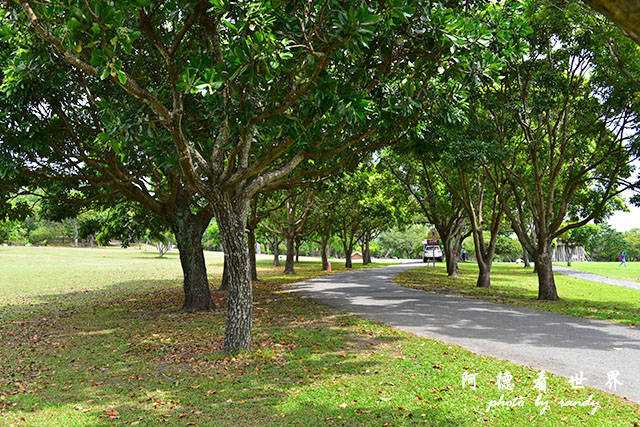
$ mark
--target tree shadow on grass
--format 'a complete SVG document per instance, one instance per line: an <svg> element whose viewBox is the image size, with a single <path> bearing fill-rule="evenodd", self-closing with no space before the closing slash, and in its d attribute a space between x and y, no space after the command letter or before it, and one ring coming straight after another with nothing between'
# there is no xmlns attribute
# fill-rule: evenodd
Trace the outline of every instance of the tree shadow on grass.
<svg viewBox="0 0 640 427"><path fill-rule="evenodd" d="M349 316L336 316L327 309L288 293L276 294L268 287L256 289L255 352L228 357L221 354L224 312L180 313L167 308L180 298L180 290L171 289L128 295L102 302L114 294L103 291L91 291L78 297L91 302L61 316L44 319L36 315L3 326L0 353L0 423L24 416L29 425L110 425L140 421L145 425L183 425L191 421L201 425L332 425L410 424L391 403L376 407L362 406L361 411L351 414L353 422L341 422L348 410L318 401L303 403L289 409L278 409L290 394L309 388L322 389L334 379L384 368L384 360L356 360L363 349L369 350L382 342L391 343L401 338L397 335L359 336L347 327L357 325L358 320ZM434 425L461 425L456 415L442 413L436 408L426 410Z"/></svg>

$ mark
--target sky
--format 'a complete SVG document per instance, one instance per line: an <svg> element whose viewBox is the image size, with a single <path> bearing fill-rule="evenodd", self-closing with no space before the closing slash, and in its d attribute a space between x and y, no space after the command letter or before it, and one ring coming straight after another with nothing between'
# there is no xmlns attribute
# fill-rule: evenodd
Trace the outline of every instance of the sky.
<svg viewBox="0 0 640 427"><path fill-rule="evenodd" d="M608 220L608 222L612 227L618 231L623 232L631 230L633 228L640 228L640 208L635 206L629 205L630 212L623 212L619 211L614 213Z"/></svg>

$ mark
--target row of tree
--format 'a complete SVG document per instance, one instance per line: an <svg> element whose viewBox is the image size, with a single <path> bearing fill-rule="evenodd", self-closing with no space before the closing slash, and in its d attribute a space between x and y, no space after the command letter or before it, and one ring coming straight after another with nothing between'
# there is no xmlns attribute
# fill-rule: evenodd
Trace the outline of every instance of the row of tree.
<svg viewBox="0 0 640 427"><path fill-rule="evenodd" d="M364 195L372 188L406 188L443 238L448 274L456 274L455 256L469 220L481 271L478 285L487 286L500 222L504 215L538 267L541 299L558 299L549 260L552 239L603 215L617 194L631 186L629 164L635 153L637 48L601 18L573 1L550 4L538 0L497 3L384 1L265 2L189 1L181 2L56 0L44 3L19 0L5 4L0 25L1 113L0 192L13 193L36 187L61 205L142 206L136 225L157 219L168 225L180 247L186 309L211 309L212 303L202 249L202 236L214 216L224 251L228 304L225 352L251 348L254 232L261 223L293 249L305 215L318 215L316 231L321 247L335 234L340 238L347 256L360 238L367 248L392 200L406 205L406 193L392 192L390 197L332 198L343 193ZM349 173L363 163L387 170L376 184ZM20 206L3 206L9 218L21 215ZM263 224L264 215L275 208L283 215Z"/></svg>

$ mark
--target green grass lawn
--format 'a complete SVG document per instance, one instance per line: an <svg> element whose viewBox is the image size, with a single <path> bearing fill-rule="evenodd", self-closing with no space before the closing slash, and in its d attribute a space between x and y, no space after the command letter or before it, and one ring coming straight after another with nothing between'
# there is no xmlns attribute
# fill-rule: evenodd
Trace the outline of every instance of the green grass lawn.
<svg viewBox="0 0 640 427"><path fill-rule="evenodd" d="M556 285L561 301L538 301L538 279L532 268L524 268L520 265L495 263L492 269L492 287L488 289L475 287L478 268L475 263L459 263L461 275L456 278L448 278L443 265L438 265L435 270L429 266L403 272L396 278L395 282L408 287L429 291L456 295L495 302L583 317L587 317L636 325L640 325L640 291L627 288L587 281L559 274L554 275Z"/></svg>
<svg viewBox="0 0 640 427"><path fill-rule="evenodd" d="M471 353L459 347L417 337L350 315L345 315L288 292L280 285L320 274L318 262L299 263L297 276L284 276L266 260L260 262L260 281L255 284L254 351L230 357L221 354L225 312L225 294L213 292L218 309L208 313L184 313L178 310L182 301L179 264L174 254L161 260L152 252L106 249L3 248L0 253L0 271L10 271L0 279L0 425L31 426L167 425L178 426L283 426L399 426L420 425L443 426L582 426L628 426L640 424L640 407L594 389L572 390L566 379L549 375L545 398L551 405L543 415L534 403L538 393L532 388L538 373L531 369ZM560 407L561 400L585 400L592 394L601 407L592 415L592 407ZM513 375L514 391L499 391L495 382L498 374L508 370ZM522 398L523 407L486 409L491 402ZM208 253L212 287L219 283L219 258ZM478 373L476 391L461 385L463 372Z"/></svg>
<svg viewBox="0 0 640 427"><path fill-rule="evenodd" d="M627 268L623 266L619 267L620 262L572 262L572 266L570 268L577 270L600 275L607 277L625 280L640 282L640 262L627 262ZM567 267L566 261L565 263L555 263L555 264L563 267Z"/></svg>

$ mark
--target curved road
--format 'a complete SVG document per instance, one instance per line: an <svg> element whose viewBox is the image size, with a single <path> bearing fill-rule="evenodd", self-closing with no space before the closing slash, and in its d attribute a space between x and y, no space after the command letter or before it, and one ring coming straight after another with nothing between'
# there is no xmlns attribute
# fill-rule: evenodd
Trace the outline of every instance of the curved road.
<svg viewBox="0 0 640 427"><path fill-rule="evenodd" d="M425 337L459 345L480 354L493 356L567 377L573 376L583 371L586 384L640 402L640 329L636 327L498 304L466 298L414 290L393 284L392 280L400 271L421 266L419 262L328 275L291 285L288 289L299 292L327 305ZM607 387L607 373L614 370L621 372L618 378L622 383L615 392Z"/></svg>

